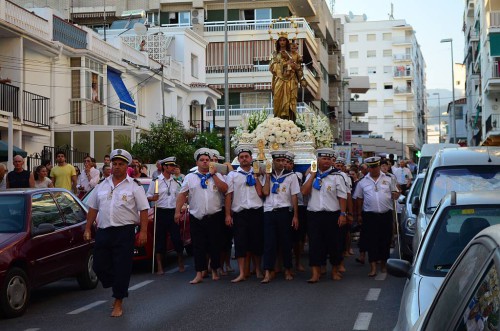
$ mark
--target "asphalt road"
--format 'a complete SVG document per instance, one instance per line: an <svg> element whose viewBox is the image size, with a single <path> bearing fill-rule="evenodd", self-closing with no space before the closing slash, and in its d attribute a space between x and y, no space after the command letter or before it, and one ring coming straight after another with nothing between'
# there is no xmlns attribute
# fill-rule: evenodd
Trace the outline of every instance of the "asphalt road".
<svg viewBox="0 0 500 331"><path fill-rule="evenodd" d="M0 330L16 331L21 330L79 330L239 330L392 330L396 322L404 280L381 274L374 279L367 277L369 267L358 265L352 256L345 261L347 270L342 281L332 281L325 277L317 284L308 284L309 272L297 273L294 281L284 281L282 273L270 284L263 285L255 278L236 284L229 283L234 273L215 282L208 279L197 285L190 285L189 281L194 277L192 257L186 260L186 272L180 274L175 267L174 257L167 266L168 273L162 276L152 275L147 265L136 265L131 281L130 296L124 303L124 316L120 318L109 318L112 302L111 291L100 286L96 290L80 291L75 279L68 279L33 290L29 308L25 315L16 319L0 319ZM237 261L232 261L234 268Z"/></svg>

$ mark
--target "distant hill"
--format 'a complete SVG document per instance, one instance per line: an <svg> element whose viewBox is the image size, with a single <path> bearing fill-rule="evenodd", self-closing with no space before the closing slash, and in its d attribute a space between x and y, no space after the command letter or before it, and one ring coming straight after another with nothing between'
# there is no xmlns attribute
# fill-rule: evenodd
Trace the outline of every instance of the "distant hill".
<svg viewBox="0 0 500 331"><path fill-rule="evenodd" d="M452 101L452 91L444 89L427 89L428 98L427 103L429 111L428 118L428 125L437 125L439 120L439 112L438 108L439 102L441 109L441 114L446 112L448 103ZM433 93L439 93L439 99L437 95L433 95ZM456 95L456 100L460 97ZM443 115L441 115L441 120L443 120Z"/></svg>

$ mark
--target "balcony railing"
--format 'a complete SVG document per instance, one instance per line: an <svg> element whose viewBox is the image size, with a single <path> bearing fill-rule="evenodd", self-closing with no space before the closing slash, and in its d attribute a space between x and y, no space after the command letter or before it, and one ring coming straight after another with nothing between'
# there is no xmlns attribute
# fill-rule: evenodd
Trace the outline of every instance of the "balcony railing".
<svg viewBox="0 0 500 331"><path fill-rule="evenodd" d="M491 76L493 78L500 78L500 70L499 63L498 61L494 61L492 65L492 69Z"/></svg>
<svg viewBox="0 0 500 331"><path fill-rule="evenodd" d="M49 127L50 123L49 117L50 105L50 100L49 98L32 93L31 92L23 91L23 119L25 122L29 122L42 127Z"/></svg>
<svg viewBox="0 0 500 331"><path fill-rule="evenodd" d="M393 56L393 60L396 61L411 61L411 54L394 54Z"/></svg>
<svg viewBox="0 0 500 331"><path fill-rule="evenodd" d="M19 88L8 84L0 83L0 109L7 112L12 113L14 118L19 119L20 114L19 113Z"/></svg>
<svg viewBox="0 0 500 331"><path fill-rule="evenodd" d="M269 27L272 22L271 20L239 20L237 21L228 21L227 26L228 32L235 31L240 31L263 30L268 31ZM297 25L292 27L292 23L289 21L277 21L273 23L273 28L277 31L281 31L285 29L298 30L304 29L314 37L314 31L310 27L307 21L303 18L294 18L293 21ZM204 22L204 32L224 32L224 21L216 21L212 22Z"/></svg>
<svg viewBox="0 0 500 331"><path fill-rule="evenodd" d="M105 113L105 109L104 105L97 103L84 99L74 99L70 101L70 124L79 124L100 125L104 125Z"/></svg>
<svg viewBox="0 0 500 331"><path fill-rule="evenodd" d="M500 131L500 114L491 114L486 121L486 133L487 133L491 131Z"/></svg>
<svg viewBox="0 0 500 331"><path fill-rule="evenodd" d="M53 37L54 41L59 41L68 46L78 49L85 49L87 46L87 32L68 22L56 16L53 16Z"/></svg>
<svg viewBox="0 0 500 331"><path fill-rule="evenodd" d="M244 64L240 65L228 65L228 72L240 72L238 73L245 72L268 72L269 70L269 65L263 65ZM224 73L224 66L222 65L218 65L216 66L207 66L206 69L206 73Z"/></svg>
<svg viewBox="0 0 500 331"><path fill-rule="evenodd" d="M0 0L0 18L24 30L29 33L46 40L51 41L52 37L51 25L48 21L17 5L9 1ZM1 11L4 7L6 11Z"/></svg>
<svg viewBox="0 0 500 331"><path fill-rule="evenodd" d="M190 130L191 130L197 133L206 132L210 132L210 122L208 121L195 120L191 120L190 123Z"/></svg>
<svg viewBox="0 0 500 331"><path fill-rule="evenodd" d="M500 28L500 11L491 11L490 14L490 28Z"/></svg>
<svg viewBox="0 0 500 331"><path fill-rule="evenodd" d="M410 37L394 37L392 40L393 44L405 44L412 43L412 38Z"/></svg>
<svg viewBox="0 0 500 331"><path fill-rule="evenodd" d="M393 77L411 77L412 75L412 70L410 69L406 69L400 70L402 69L395 68Z"/></svg>
<svg viewBox="0 0 500 331"><path fill-rule="evenodd" d="M394 94L412 94L413 92L411 87L398 87L394 88Z"/></svg>
<svg viewBox="0 0 500 331"><path fill-rule="evenodd" d="M229 105L229 116L241 116L244 114L249 114L253 112L264 110L269 114L273 114L273 106L270 104L256 104L252 105L245 104L241 105ZM297 112L302 113L308 111L314 111L309 105L303 102L297 102ZM215 117L225 117L225 112L224 105L218 105L215 111ZM206 109L205 114L206 118L212 118L213 114L213 109Z"/></svg>
<svg viewBox="0 0 500 331"><path fill-rule="evenodd" d="M364 114L368 113L368 101L350 101L349 104L349 111L353 114Z"/></svg>
<svg viewBox="0 0 500 331"><path fill-rule="evenodd" d="M350 122L349 125L351 131L361 131L365 132L369 131L368 126L368 122Z"/></svg>

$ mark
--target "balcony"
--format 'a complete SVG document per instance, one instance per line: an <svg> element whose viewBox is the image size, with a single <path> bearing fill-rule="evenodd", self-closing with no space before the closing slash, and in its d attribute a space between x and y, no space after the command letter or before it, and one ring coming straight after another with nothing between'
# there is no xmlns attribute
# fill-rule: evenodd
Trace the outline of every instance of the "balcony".
<svg viewBox="0 0 500 331"><path fill-rule="evenodd" d="M85 49L87 46L87 32L68 22L56 16L53 16L53 37L54 41L59 41L64 44L70 47L77 49Z"/></svg>
<svg viewBox="0 0 500 331"><path fill-rule="evenodd" d="M491 11L490 14L489 18L490 20L490 26L488 27L495 29L500 29L500 11Z"/></svg>
<svg viewBox="0 0 500 331"><path fill-rule="evenodd" d="M349 122L349 126L351 131L354 132L369 132L368 126L368 122Z"/></svg>
<svg viewBox="0 0 500 331"><path fill-rule="evenodd" d="M363 116L363 115L368 113L368 101L350 101L349 104L349 110L353 115L354 116Z"/></svg>
<svg viewBox="0 0 500 331"><path fill-rule="evenodd" d="M483 79L487 79L484 92L489 93L493 91L497 92L500 91L500 70L499 61L494 61L491 66L491 77L488 78L486 74Z"/></svg>
<svg viewBox="0 0 500 331"><path fill-rule="evenodd" d="M394 95L413 95L413 91L411 87L395 87L394 90Z"/></svg>
<svg viewBox="0 0 500 331"><path fill-rule="evenodd" d="M467 17L472 17L474 16L475 6L475 0L468 0L467 3Z"/></svg>
<svg viewBox="0 0 500 331"><path fill-rule="evenodd" d="M405 121L400 121L403 122L395 125L395 130L402 130L400 129L406 130L410 130L414 131L415 130L415 126L413 122L414 121L407 120Z"/></svg>
<svg viewBox="0 0 500 331"><path fill-rule="evenodd" d="M39 127L50 127L50 121L49 117L50 111L50 99L46 97L29 92L23 90L23 121L31 123Z"/></svg>
<svg viewBox="0 0 500 331"><path fill-rule="evenodd" d="M393 61L396 62L411 62L412 58L411 59L411 54L394 54L393 57Z"/></svg>
<svg viewBox="0 0 500 331"><path fill-rule="evenodd" d="M329 55L328 58L328 72L330 76L339 76L340 74L340 68L339 64L338 57L337 55Z"/></svg>
<svg viewBox="0 0 500 331"><path fill-rule="evenodd" d="M406 45L411 44L413 43L413 39L410 37L394 37L392 40L393 45Z"/></svg>
<svg viewBox="0 0 500 331"><path fill-rule="evenodd" d="M100 125L105 125L105 106L101 104L93 102L89 100L85 99L71 99L70 102L70 124L77 124Z"/></svg>
<svg viewBox="0 0 500 331"><path fill-rule="evenodd" d="M491 114L487 119L485 125L486 123L486 128L485 133L487 136L489 132L493 131L497 131L497 134L500 134L500 114Z"/></svg>
<svg viewBox="0 0 500 331"><path fill-rule="evenodd" d="M4 0L0 0L0 19L12 24L24 30L28 33L47 41L52 41L52 31L50 22L15 4L9 1Z"/></svg>
<svg viewBox="0 0 500 331"><path fill-rule="evenodd" d="M412 70L408 68L400 67L396 67L395 69L394 67L394 72L393 77L396 78L402 78L407 79L412 78Z"/></svg>
<svg viewBox="0 0 500 331"><path fill-rule="evenodd" d="M13 114L14 119L20 119L19 106L19 88L15 86L7 84L0 83L0 110L2 110Z"/></svg>

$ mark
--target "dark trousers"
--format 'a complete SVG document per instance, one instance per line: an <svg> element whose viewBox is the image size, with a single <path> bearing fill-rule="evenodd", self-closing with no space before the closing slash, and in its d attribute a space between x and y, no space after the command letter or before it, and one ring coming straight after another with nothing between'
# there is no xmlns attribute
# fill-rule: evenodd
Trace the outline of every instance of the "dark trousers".
<svg viewBox="0 0 500 331"><path fill-rule="evenodd" d="M309 266L321 266L326 264L327 254L329 258L331 265L339 265L342 259L341 244L341 230L338 224L338 219L341 211L333 212L324 211L316 212L308 211L308 217L309 255Z"/></svg>
<svg viewBox="0 0 500 331"><path fill-rule="evenodd" d="M221 222L220 218L223 217L222 211L211 215L206 216L202 219L198 219L190 214L190 228L193 247L193 252L195 264L195 271L200 272L208 269L207 260L207 253L210 257L210 265L213 270L220 268L220 254L221 246L220 242L221 234Z"/></svg>
<svg viewBox="0 0 500 331"><path fill-rule="evenodd" d="M175 209L169 209L157 208L156 226L156 230L155 247L156 253L165 254L167 250L167 233L168 233L176 251L179 255L183 253L183 245L180 234L180 229L179 224L175 223L174 218L175 213Z"/></svg>
<svg viewBox="0 0 500 331"><path fill-rule="evenodd" d="M93 268L98 278L101 282L104 288L112 287L113 297L117 299L122 299L128 296L128 290L132 269L135 238L135 225L126 225L124 226L110 227L103 229L99 228L96 233L94 255Z"/></svg>
<svg viewBox="0 0 500 331"><path fill-rule="evenodd" d="M299 213L298 217L299 221L299 226L297 230L293 229L292 234L293 244L297 244L305 241L305 239L307 231L307 206L299 205L298 208Z"/></svg>
<svg viewBox="0 0 500 331"><path fill-rule="evenodd" d="M224 252L230 252L232 248L233 238L233 227L226 226L225 223L225 209L223 206L221 214L224 216L220 217L221 225L221 251Z"/></svg>
<svg viewBox="0 0 500 331"><path fill-rule="evenodd" d="M384 213L364 212L362 217L365 228L365 234L364 232L366 246L368 254L369 262L386 261L390 255L390 246L392 238L392 231L393 225L392 210Z"/></svg>
<svg viewBox="0 0 500 331"><path fill-rule="evenodd" d="M262 207L257 209L245 209L239 212L233 214L233 227L235 246L235 257L238 258L245 257L247 252L249 252L260 257L263 253L264 243L263 209Z"/></svg>
<svg viewBox="0 0 500 331"><path fill-rule="evenodd" d="M287 208L280 208L277 210L269 212L264 212L264 251L263 264L264 270L274 270L278 247L280 248L283 256L283 264L286 269L292 269L292 221L293 213Z"/></svg>

